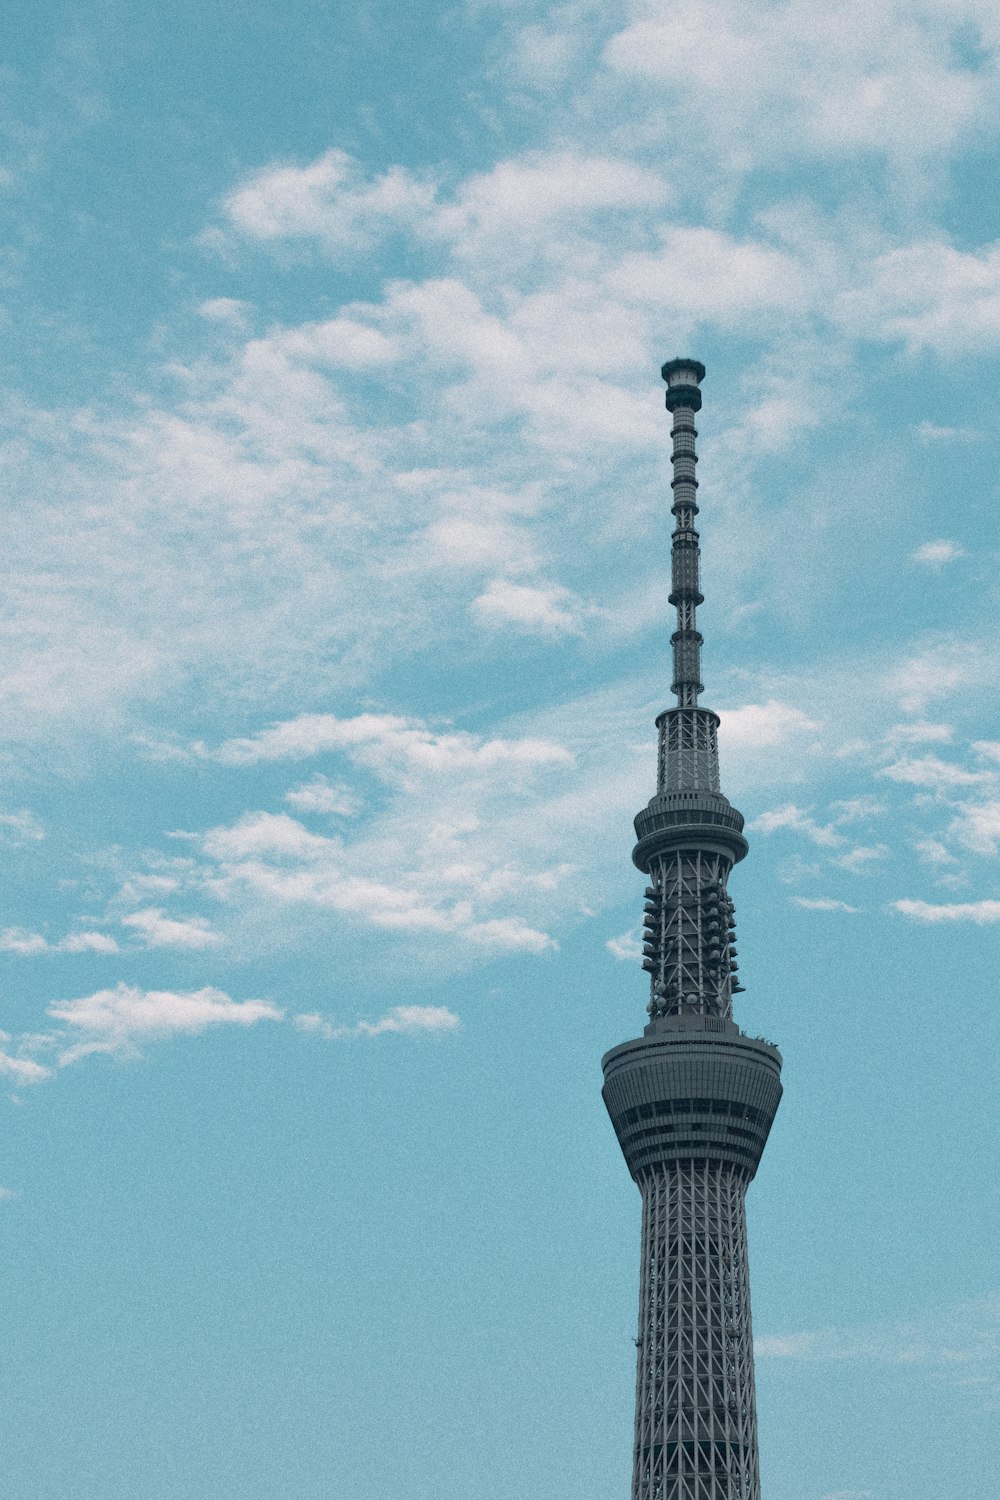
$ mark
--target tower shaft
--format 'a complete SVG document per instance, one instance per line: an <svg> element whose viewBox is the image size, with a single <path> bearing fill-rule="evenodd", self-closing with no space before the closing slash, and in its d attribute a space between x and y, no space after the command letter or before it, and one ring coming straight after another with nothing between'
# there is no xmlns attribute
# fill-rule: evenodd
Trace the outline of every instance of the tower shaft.
<svg viewBox="0 0 1000 1500"><path fill-rule="evenodd" d="M632 1500L760 1500L744 1199L747 1181L740 1170L710 1164L706 1159L690 1159L682 1166L651 1171L643 1179L643 1222Z"/></svg>
<svg viewBox="0 0 1000 1500"><path fill-rule="evenodd" d="M745 1036L732 1020L732 995L738 991L734 909L727 887L732 868L747 852L742 816L720 791L716 714L700 707L702 639L695 619L701 596L694 414L700 407L704 368L694 360L675 360L664 366L668 407L674 415L672 585L678 625L672 636L674 707L660 714L656 794L636 818L635 863L647 876L643 967L650 973L649 1022L642 1035L605 1055L603 1096L629 1169L642 1194L643 1214L632 1500L760 1500L745 1208L745 1193L760 1160L781 1096L781 1054L767 1042Z"/></svg>

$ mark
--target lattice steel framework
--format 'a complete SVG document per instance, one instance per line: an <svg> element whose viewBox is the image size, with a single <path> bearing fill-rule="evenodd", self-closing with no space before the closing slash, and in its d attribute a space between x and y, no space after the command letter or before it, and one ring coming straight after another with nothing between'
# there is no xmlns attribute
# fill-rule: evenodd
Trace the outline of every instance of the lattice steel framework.
<svg viewBox="0 0 1000 1500"><path fill-rule="evenodd" d="M635 864L647 875L643 966L650 974L649 1022L642 1037L613 1049L603 1060L605 1103L644 1204L632 1500L760 1500L745 1213L745 1192L756 1171L781 1096L779 1051L768 1043L745 1036L732 1020L732 996L743 988L738 979L734 905L726 889L731 869L747 853L742 816L720 792L716 714L697 704L701 692L700 571L694 414L700 409L704 367L694 360L674 360L663 367L667 408L673 413L672 602L676 608L672 687L678 705L660 715L656 795L636 818Z"/></svg>

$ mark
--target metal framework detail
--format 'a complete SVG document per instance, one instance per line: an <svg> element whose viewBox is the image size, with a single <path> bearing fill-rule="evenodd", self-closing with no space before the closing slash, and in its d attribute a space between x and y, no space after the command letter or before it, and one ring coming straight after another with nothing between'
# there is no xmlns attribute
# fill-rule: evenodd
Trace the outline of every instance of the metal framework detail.
<svg viewBox="0 0 1000 1500"><path fill-rule="evenodd" d="M643 965L650 978L649 1021L641 1037L614 1048L603 1058L605 1103L643 1204L632 1500L760 1500L745 1208L745 1194L760 1161L781 1095L781 1054L770 1043L743 1035L733 1020L732 999L740 990L735 911L727 886L733 867L747 852L742 816L720 791L717 714L700 707L702 638L696 623L701 594L694 414L700 409L703 365L680 358L663 366L667 406L673 415L673 533L670 601L676 608L676 628L671 636L675 706L659 715L656 793L635 819L634 863L646 874Z"/></svg>
<svg viewBox="0 0 1000 1500"><path fill-rule="evenodd" d="M643 1218L634 1459L632 1500L760 1500L751 1323L744 1201L747 1180L741 1171L691 1159L668 1170L660 1168L642 1178Z"/></svg>

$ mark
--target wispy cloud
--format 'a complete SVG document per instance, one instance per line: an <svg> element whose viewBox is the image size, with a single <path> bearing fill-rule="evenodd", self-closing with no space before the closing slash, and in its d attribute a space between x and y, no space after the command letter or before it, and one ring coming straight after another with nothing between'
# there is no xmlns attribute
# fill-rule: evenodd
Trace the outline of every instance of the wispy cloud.
<svg viewBox="0 0 1000 1500"><path fill-rule="evenodd" d="M939 569L945 565L966 555L963 548L954 541L941 539L923 543L910 554L911 560L916 563Z"/></svg>
<svg viewBox="0 0 1000 1500"><path fill-rule="evenodd" d="M45 836L44 827L34 813L27 809L21 809L17 811L0 811L0 840L15 845L42 841Z"/></svg>
<svg viewBox="0 0 1000 1500"><path fill-rule="evenodd" d="M354 817L361 809L362 801L358 793L343 783L332 783L321 773L317 773L309 781L289 790L283 799L299 812L327 814L348 817Z"/></svg>
<svg viewBox="0 0 1000 1500"><path fill-rule="evenodd" d="M174 948L200 950L216 945L221 941L220 935L212 929L206 919L198 916L180 919L166 916L161 908L147 908L122 917L121 925L136 933L148 948Z"/></svg>
<svg viewBox="0 0 1000 1500"><path fill-rule="evenodd" d="M236 1001L221 990L210 987L188 992L145 990L121 982L114 989L103 989L83 998L58 1002L49 1007L48 1016L65 1024L68 1033L79 1038L59 1051L58 1063L61 1067L95 1052L134 1056L142 1044L179 1035L195 1035L217 1025L252 1026L263 1020L280 1021L285 1012L267 1000Z"/></svg>
<svg viewBox="0 0 1000 1500"><path fill-rule="evenodd" d="M115 954L119 952L119 945L110 934L99 931L81 931L70 933L56 943L52 943L43 935L28 929L12 927L0 931L0 950L22 957L32 957L48 953L92 953Z"/></svg>
<svg viewBox="0 0 1000 1500"><path fill-rule="evenodd" d="M921 924L961 923L969 922L978 925L988 925L1000 922L1000 900L984 899L973 902L936 904L916 899L898 899L891 903L893 909Z"/></svg>
<svg viewBox="0 0 1000 1500"><path fill-rule="evenodd" d="M301 1013L294 1017L294 1024L301 1031L318 1036L326 1040L337 1040L365 1037L375 1037L389 1034L441 1036L461 1030L461 1021L449 1008L440 1006L401 1005L394 1007L376 1021L361 1020L353 1024L338 1024L318 1013Z"/></svg>
<svg viewBox="0 0 1000 1500"><path fill-rule="evenodd" d="M996 784L997 774L990 771L969 771L953 762L945 762L933 754L921 757L904 757L881 769L881 775L895 781L915 786L939 789L944 788L983 786Z"/></svg>
<svg viewBox="0 0 1000 1500"><path fill-rule="evenodd" d="M635 928L607 940L605 946L612 956L619 960L633 962L641 960L643 952L641 929Z"/></svg>
<svg viewBox="0 0 1000 1500"><path fill-rule="evenodd" d="M576 618L571 606L572 597L568 590L560 586L540 587L518 584L505 579L498 579L491 582L483 593L473 600L471 607L474 614L482 623L492 626L511 626L544 634L569 632L577 628Z"/></svg>
<svg viewBox="0 0 1000 1500"><path fill-rule="evenodd" d="M796 896L791 898L793 903L807 910L827 912L838 912L856 914L860 909L836 898L822 897L809 898L809 897Z"/></svg>
<svg viewBox="0 0 1000 1500"><path fill-rule="evenodd" d="M891 1365L925 1371L971 1390L979 1389L988 1399L1000 1392L1000 1297L988 1296L979 1301L970 1301L932 1312L919 1321L850 1328L829 1328L788 1334L762 1335L755 1338L755 1352L759 1358L809 1362L843 1362Z"/></svg>
<svg viewBox="0 0 1000 1500"><path fill-rule="evenodd" d="M395 767L427 774L488 773L507 765L531 767L570 764L573 758L567 748L551 742L529 739L517 740L485 739L466 732L438 733L417 722L393 716L366 714L343 720L331 714L307 714L274 725L252 737L225 741L211 756L223 763L240 766L287 759L296 760L333 752L344 752L357 762L387 772Z"/></svg>

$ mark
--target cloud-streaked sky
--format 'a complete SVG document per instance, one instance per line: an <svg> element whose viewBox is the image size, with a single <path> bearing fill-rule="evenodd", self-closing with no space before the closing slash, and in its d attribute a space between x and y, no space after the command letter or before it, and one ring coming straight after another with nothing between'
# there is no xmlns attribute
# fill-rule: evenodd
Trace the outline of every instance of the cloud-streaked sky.
<svg viewBox="0 0 1000 1500"><path fill-rule="evenodd" d="M0 1059L0 1212L6 1312L0 1412L9 1493L38 1500L331 1500L596 1500L629 1484L639 1208L599 1100L600 1054L643 1024L631 818L654 789L653 717L669 701L669 430L657 368L678 353L708 365L700 427L706 702L720 710L724 790L747 816L752 854L735 875L744 1028L783 1047L787 1095L749 1204L763 1469L767 1500L962 1500L992 1492L1000 1366L997 1345L996 1059L1000 828L997 359L1000 354L1000 18L984 0L587 3L330 6L253 0L18 0L6 8L0 120L0 473L2 477Z"/></svg>

